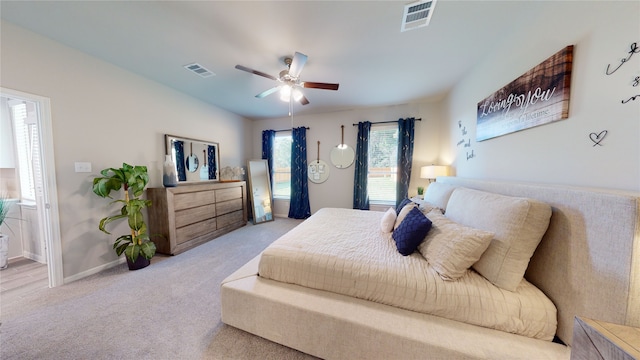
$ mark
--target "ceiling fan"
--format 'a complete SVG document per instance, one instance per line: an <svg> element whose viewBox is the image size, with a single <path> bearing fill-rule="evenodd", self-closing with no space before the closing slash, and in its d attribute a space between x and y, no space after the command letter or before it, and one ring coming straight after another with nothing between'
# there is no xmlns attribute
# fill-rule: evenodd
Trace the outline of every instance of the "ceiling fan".
<svg viewBox="0 0 640 360"><path fill-rule="evenodd" d="M302 70L307 60L307 56L296 51L293 57L284 57L284 62L287 67L287 69L281 71L277 77L272 76L263 72L251 69L241 65L236 65L234 68L274 80L281 84L256 95L257 98L263 98L279 90L281 100L289 102L292 98L304 105L310 104L308 100L302 93L301 88L311 88L327 90L338 90L339 84L301 81L299 77Z"/></svg>

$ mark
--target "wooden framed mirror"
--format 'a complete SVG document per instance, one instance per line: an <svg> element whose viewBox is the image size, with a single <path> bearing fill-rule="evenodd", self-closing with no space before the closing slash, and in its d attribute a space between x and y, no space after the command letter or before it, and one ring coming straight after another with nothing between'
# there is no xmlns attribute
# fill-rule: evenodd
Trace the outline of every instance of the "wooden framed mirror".
<svg viewBox="0 0 640 360"><path fill-rule="evenodd" d="M272 196L269 171L267 160L250 160L247 162L248 180L248 193L251 203L251 207L253 215L253 223L256 224L262 223L274 220L272 208L273 197Z"/></svg>
<svg viewBox="0 0 640 360"><path fill-rule="evenodd" d="M175 167L178 180L178 184L205 181L213 182L220 181L220 161L219 144L215 142L206 141L165 134L165 154L170 155Z"/></svg>

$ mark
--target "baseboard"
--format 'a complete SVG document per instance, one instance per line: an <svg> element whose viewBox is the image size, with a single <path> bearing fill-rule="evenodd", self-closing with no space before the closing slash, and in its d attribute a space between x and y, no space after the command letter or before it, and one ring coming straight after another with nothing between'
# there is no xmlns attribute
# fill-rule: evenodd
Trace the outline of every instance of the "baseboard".
<svg viewBox="0 0 640 360"><path fill-rule="evenodd" d="M122 264L126 262L126 258L123 256L116 260L106 264L78 273L63 279L63 283L65 284L93 275L102 271Z"/></svg>
<svg viewBox="0 0 640 360"><path fill-rule="evenodd" d="M46 264L46 259L44 256L40 255L25 251L23 251L23 257L37 262L42 264Z"/></svg>

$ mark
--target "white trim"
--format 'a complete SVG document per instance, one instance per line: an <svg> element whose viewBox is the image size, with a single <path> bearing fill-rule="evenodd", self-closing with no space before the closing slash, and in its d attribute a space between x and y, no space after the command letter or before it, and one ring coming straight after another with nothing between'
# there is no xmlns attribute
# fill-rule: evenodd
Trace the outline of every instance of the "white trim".
<svg viewBox="0 0 640 360"><path fill-rule="evenodd" d="M64 279L64 283L69 283L98 273L104 270L114 267L118 266L126 262L126 257L122 256L116 260L106 264L101 265L73 275L68 277Z"/></svg>
<svg viewBox="0 0 640 360"><path fill-rule="evenodd" d="M49 287L56 287L64 284L61 240L58 207L57 187L56 182L52 122L49 98L0 87L0 93L4 96L35 102L38 106L38 127L41 144L40 148L42 165L42 184L39 184L42 190L43 206L38 206L38 213L41 224L41 230L47 250L46 252L49 278Z"/></svg>
<svg viewBox="0 0 640 360"><path fill-rule="evenodd" d="M43 264L47 263L46 262L46 257L40 254L37 254L26 251L23 251L23 257L37 262Z"/></svg>

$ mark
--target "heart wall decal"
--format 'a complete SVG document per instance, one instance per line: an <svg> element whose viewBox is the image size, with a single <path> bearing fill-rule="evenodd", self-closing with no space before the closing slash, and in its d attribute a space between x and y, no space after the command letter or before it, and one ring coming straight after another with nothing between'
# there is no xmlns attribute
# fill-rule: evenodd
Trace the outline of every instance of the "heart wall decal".
<svg viewBox="0 0 640 360"><path fill-rule="evenodd" d="M603 146L600 144L606 136L608 132L607 130L604 130L599 133L596 134L595 132L590 133L589 136L589 137L594 144L593 146L595 147L596 145Z"/></svg>

